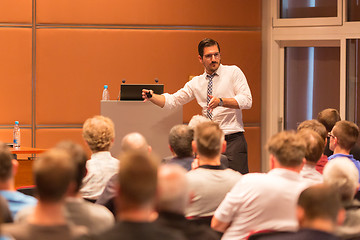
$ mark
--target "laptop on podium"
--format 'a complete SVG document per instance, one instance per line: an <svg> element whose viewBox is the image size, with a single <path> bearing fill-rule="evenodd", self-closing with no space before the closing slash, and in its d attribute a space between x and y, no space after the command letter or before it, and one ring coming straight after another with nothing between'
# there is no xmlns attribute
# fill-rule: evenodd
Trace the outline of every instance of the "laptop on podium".
<svg viewBox="0 0 360 240"><path fill-rule="evenodd" d="M147 89L152 90L156 94L163 94L164 92L164 84L121 84L120 87L120 100L125 101L143 101L142 94L142 89Z"/></svg>

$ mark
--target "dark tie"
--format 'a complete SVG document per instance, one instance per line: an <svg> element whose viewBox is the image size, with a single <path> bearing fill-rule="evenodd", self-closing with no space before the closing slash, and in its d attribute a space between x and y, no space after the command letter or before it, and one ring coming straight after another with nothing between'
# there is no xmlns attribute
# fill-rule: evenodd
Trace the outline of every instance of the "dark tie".
<svg viewBox="0 0 360 240"><path fill-rule="evenodd" d="M212 95L213 79L213 77L216 75L214 74L210 75L205 76L207 77L209 81L208 80L207 93L207 104L208 106L211 99L210 95ZM210 109L208 109L206 113L207 117L211 120L212 120L212 116L213 117Z"/></svg>

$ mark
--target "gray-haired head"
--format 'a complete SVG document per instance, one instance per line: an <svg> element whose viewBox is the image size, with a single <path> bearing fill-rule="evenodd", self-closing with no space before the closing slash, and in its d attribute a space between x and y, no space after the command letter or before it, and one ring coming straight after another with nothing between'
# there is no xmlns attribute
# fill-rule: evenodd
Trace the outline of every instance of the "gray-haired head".
<svg viewBox="0 0 360 240"><path fill-rule="evenodd" d="M343 203L347 203L351 201L354 197L356 193L357 189L359 185L359 174L358 170L352 161L345 157L339 157L333 159L326 164L323 173L324 183L328 184L336 188L339 192Z"/></svg>
<svg viewBox="0 0 360 240"><path fill-rule="evenodd" d="M176 125L170 130L169 137L169 144L171 148L179 158L191 157L193 156L192 143L194 132L189 126L181 124L177 125Z"/></svg>

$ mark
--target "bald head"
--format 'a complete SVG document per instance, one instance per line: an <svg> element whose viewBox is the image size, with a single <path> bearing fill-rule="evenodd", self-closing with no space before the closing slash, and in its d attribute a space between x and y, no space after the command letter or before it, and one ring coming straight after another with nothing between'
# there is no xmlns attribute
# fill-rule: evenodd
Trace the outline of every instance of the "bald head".
<svg viewBox="0 0 360 240"><path fill-rule="evenodd" d="M184 214L185 208L189 201L189 193L188 184L186 176L186 172L181 166L174 164L167 164L160 166L158 174L158 210L163 211Z"/></svg>
<svg viewBox="0 0 360 240"><path fill-rule="evenodd" d="M121 148L122 152L134 151L149 152L151 151L151 147L148 144L144 136L139 133L135 132L131 133L130 133L124 136L121 143Z"/></svg>

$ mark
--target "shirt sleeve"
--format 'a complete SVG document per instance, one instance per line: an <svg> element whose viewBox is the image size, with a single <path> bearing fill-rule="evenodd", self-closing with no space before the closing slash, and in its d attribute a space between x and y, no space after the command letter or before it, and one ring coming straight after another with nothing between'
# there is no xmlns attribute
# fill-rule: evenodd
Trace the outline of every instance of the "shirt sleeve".
<svg viewBox="0 0 360 240"><path fill-rule="evenodd" d="M234 89L236 96L234 97L237 102L240 109L250 109L252 106L252 95L245 76L243 72L237 67L233 73L233 83Z"/></svg>
<svg viewBox="0 0 360 240"><path fill-rule="evenodd" d="M239 200L241 200L237 197L235 193L238 188L240 184L239 185L239 181L233 188L226 196L219 206L216 210L214 216L219 220L222 222L229 223L233 221L234 216L237 212L241 204Z"/></svg>
<svg viewBox="0 0 360 240"><path fill-rule="evenodd" d="M194 81L194 80L190 80L192 81L187 82L184 87L177 91L176 93L172 94L164 93L163 95L165 98L165 102L164 109L172 109L185 104L189 102L194 99L193 85Z"/></svg>

